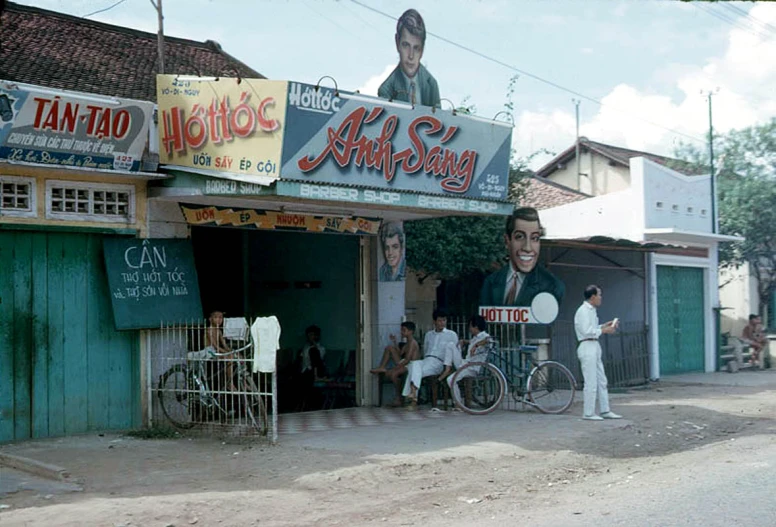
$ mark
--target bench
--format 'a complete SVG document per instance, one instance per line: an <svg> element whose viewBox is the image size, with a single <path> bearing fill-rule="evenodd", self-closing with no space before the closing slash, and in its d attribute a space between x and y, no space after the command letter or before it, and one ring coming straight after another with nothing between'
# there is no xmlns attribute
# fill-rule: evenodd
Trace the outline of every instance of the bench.
<svg viewBox="0 0 776 527"><path fill-rule="evenodd" d="M724 367L730 373L735 373L742 368L752 367L754 365L752 360L752 353L748 344L735 337L730 337L729 344L720 347L720 353L719 357L721 368Z"/></svg>

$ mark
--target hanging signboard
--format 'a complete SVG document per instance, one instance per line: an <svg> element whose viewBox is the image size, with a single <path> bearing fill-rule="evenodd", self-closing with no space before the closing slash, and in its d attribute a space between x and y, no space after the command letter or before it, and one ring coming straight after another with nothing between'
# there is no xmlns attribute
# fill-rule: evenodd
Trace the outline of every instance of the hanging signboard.
<svg viewBox="0 0 776 527"><path fill-rule="evenodd" d="M103 242L106 267L116 329L131 329L158 328L162 322L175 323L199 319L203 316L196 270L191 242L185 239L153 239L105 238Z"/></svg>
<svg viewBox="0 0 776 527"><path fill-rule="evenodd" d="M291 213L267 210L239 209L224 207L181 204L181 209L188 224L196 225L230 226L269 230L366 235L376 235L380 228L381 220L374 218L343 216L323 216L311 214Z"/></svg>
<svg viewBox="0 0 776 527"><path fill-rule="evenodd" d="M157 75L157 97L159 112L160 163L216 172L222 177L265 184L275 181L279 176L285 117L287 82L258 79L239 79L231 78L209 79L205 78L189 80L173 75Z"/></svg>
<svg viewBox="0 0 776 527"><path fill-rule="evenodd" d="M289 86L281 172L283 180L298 180L310 183L334 183L382 189L403 190L461 198L505 200L507 196L509 161L511 146L511 124L472 117L423 106L413 106L326 88L291 82Z"/></svg>
<svg viewBox="0 0 776 527"><path fill-rule="evenodd" d="M143 153L147 145L153 104L149 102L113 98L0 81L0 159L19 162L106 170L139 171Z"/></svg>

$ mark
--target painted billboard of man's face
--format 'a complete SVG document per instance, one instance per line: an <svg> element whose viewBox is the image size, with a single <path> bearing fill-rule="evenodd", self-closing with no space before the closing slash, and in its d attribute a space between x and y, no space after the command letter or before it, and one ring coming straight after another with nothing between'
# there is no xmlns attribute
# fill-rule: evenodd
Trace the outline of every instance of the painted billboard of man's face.
<svg viewBox="0 0 776 527"><path fill-rule="evenodd" d="M511 263L512 267L523 273L528 273L532 271L537 264L541 246L541 228L538 221L528 221L521 219L517 219L514 224L514 228L510 235L505 235L505 242Z"/></svg>
<svg viewBox="0 0 776 527"><path fill-rule="evenodd" d="M402 257L402 245L398 235L397 235L386 238L383 247L385 260L392 269L396 270L400 264Z"/></svg>
<svg viewBox="0 0 776 527"><path fill-rule="evenodd" d="M413 78L417 73L423 52L423 43L420 37L413 35L406 29L402 29L401 33L398 37L396 41L397 50L400 56L400 66L404 73L408 77Z"/></svg>

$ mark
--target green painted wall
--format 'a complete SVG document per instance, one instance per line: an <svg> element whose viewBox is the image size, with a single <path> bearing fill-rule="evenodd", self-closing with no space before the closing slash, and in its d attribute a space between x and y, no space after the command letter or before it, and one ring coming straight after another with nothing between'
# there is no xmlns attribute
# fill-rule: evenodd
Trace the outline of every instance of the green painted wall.
<svg viewBox="0 0 776 527"><path fill-rule="evenodd" d="M0 231L0 441L76 434L93 430L124 429L140 425L139 344L137 331L117 332L114 327L102 255L102 235L94 234L13 231Z"/></svg>
<svg viewBox="0 0 776 527"><path fill-rule="evenodd" d="M357 301L358 237L344 235L262 232L247 232L249 277L247 281L250 292L250 310L252 314L263 316L276 315L282 327L281 348L299 349L304 345L304 329L313 323L322 328L322 344L329 349L356 350L357 321ZM306 289L305 282L313 286Z"/></svg>
<svg viewBox="0 0 776 527"><path fill-rule="evenodd" d="M685 267L657 266L658 299L658 339L661 375L704 370L705 363L704 312L704 286L702 269Z"/></svg>

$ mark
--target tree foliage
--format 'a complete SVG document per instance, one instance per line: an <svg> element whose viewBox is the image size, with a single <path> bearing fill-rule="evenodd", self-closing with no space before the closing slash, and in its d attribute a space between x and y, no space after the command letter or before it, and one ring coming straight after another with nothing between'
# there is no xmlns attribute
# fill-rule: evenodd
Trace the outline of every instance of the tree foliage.
<svg viewBox="0 0 776 527"><path fill-rule="evenodd" d="M405 223L407 263L409 267L419 273L421 279L431 276L443 279L468 279L491 270L505 257L505 251L503 237L505 218L501 216L493 217L468 217L448 217L413 221ZM525 191L525 179L533 173L528 167L534 156L544 152L537 152L526 157L518 157L513 149L511 156L508 180L508 199L513 202L519 202ZM513 76L509 82L503 111L511 116L514 109L513 96L518 76ZM459 113L471 114L476 112L476 108L466 97L455 111Z"/></svg>
<svg viewBox="0 0 776 527"><path fill-rule="evenodd" d="M716 163L719 225L721 233L746 237L743 242L720 244L720 267L737 268L747 262L758 283L761 307L768 304L776 286L776 117L767 123L729 132L714 139ZM709 167L708 150L682 143L676 152L677 157L702 167Z"/></svg>

